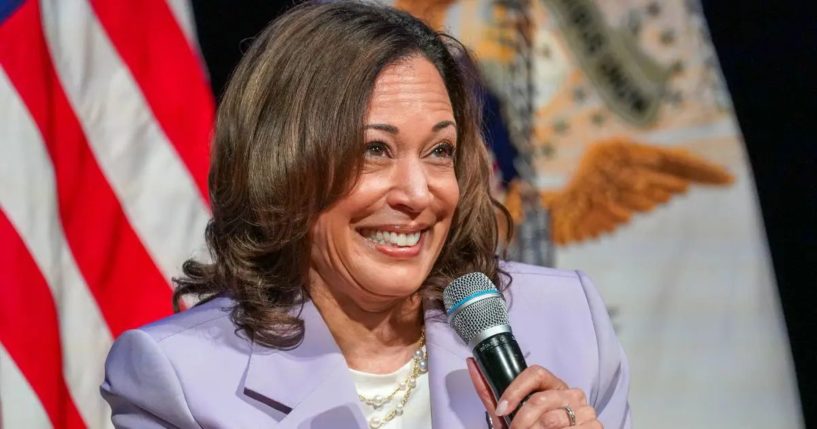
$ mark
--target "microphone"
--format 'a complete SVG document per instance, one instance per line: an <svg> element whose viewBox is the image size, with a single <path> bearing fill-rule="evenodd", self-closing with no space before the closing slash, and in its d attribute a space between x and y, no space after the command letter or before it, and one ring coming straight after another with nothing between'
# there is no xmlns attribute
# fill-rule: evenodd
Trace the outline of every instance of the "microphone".
<svg viewBox="0 0 817 429"><path fill-rule="evenodd" d="M443 299L449 323L471 350L478 366L497 400L517 375L521 373L527 366L518 344L512 333L508 318L507 309L500 293L491 280L483 273L475 272L461 276L450 283L443 291ZM509 425L515 412L504 418Z"/></svg>

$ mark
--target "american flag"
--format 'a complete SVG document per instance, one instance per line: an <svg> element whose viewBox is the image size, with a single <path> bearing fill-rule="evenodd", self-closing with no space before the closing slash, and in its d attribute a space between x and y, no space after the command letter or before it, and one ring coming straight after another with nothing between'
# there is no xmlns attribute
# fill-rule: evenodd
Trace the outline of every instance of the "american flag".
<svg viewBox="0 0 817 429"><path fill-rule="evenodd" d="M99 393L105 357L114 339L123 332L171 313L171 278L178 275L181 263L203 248L203 231L209 216L206 182L215 105L195 39L192 12L186 0L0 0L0 405L0 428L46 428L111 427L109 412Z"/></svg>

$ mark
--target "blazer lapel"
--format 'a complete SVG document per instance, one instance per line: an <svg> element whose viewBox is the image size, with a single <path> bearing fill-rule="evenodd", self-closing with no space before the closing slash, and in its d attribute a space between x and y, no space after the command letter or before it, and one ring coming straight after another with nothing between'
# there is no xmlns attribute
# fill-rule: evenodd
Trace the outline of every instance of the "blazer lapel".
<svg viewBox="0 0 817 429"><path fill-rule="evenodd" d="M304 341L294 349L282 351L268 348L254 344L244 384L245 395L276 410L281 428L304 428L321 427L354 428L366 427L367 423L362 413L352 379L343 357L332 336L314 305L310 301L305 303L301 316L305 324Z"/></svg>
<svg viewBox="0 0 817 429"><path fill-rule="evenodd" d="M294 349L281 351L254 344L243 386L244 394L269 410L281 428L366 428L367 423L360 408L356 390L344 358L314 304L306 302L301 315L305 325L304 341ZM467 371L466 358L472 354L447 323L444 314L438 310L425 310L425 323L429 368L428 372L431 403L432 424L434 429L487 428L484 408L471 382Z"/></svg>
<svg viewBox="0 0 817 429"><path fill-rule="evenodd" d="M487 428L484 408L469 377L465 358L471 356L471 352L466 345L449 326L443 312L439 310L425 310L425 319L426 339L428 355L432 424L435 429L478 428Z"/></svg>

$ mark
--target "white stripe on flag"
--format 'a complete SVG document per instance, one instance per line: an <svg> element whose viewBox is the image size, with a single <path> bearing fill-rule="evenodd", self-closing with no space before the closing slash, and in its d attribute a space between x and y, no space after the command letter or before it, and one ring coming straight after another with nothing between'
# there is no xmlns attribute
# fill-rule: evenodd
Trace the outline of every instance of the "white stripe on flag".
<svg viewBox="0 0 817 429"><path fill-rule="evenodd" d="M0 428L9 428L44 429L53 427L39 399L4 347L0 343Z"/></svg>
<svg viewBox="0 0 817 429"><path fill-rule="evenodd" d="M73 108L78 117L101 169L115 192L131 224L167 280L180 274L180 265L196 252L204 249L203 232L210 215L191 176L156 121L139 88L114 48L88 2L84 0L47 0L42 2L43 27L60 81Z"/></svg>
<svg viewBox="0 0 817 429"><path fill-rule="evenodd" d="M4 71L0 68L0 127L4 131L3 155L0 160L0 205L31 253L48 285L57 307L64 363L64 374L69 391L84 421L93 428L110 427L109 408L99 395L99 388L104 376L104 361L112 342L111 335L91 294L78 269L65 239L57 207L54 172L39 131Z"/></svg>

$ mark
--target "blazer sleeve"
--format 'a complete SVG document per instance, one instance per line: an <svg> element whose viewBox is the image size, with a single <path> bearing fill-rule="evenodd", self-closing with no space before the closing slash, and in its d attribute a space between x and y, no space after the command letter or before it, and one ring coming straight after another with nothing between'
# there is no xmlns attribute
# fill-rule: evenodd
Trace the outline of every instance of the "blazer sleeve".
<svg viewBox="0 0 817 429"><path fill-rule="evenodd" d="M588 393L588 400L595 409L599 419L606 429L629 429L631 425L628 399L629 389L629 368L626 357L613 329L606 306L590 280L584 273L578 272L590 310L596 335L599 367L597 382L593 391Z"/></svg>
<svg viewBox="0 0 817 429"><path fill-rule="evenodd" d="M106 361L105 370L105 379L100 389L103 397L112 408L112 422L116 428L199 428L188 407L180 382L172 365L155 340L148 334L140 330L131 330L122 334L114 343Z"/></svg>

